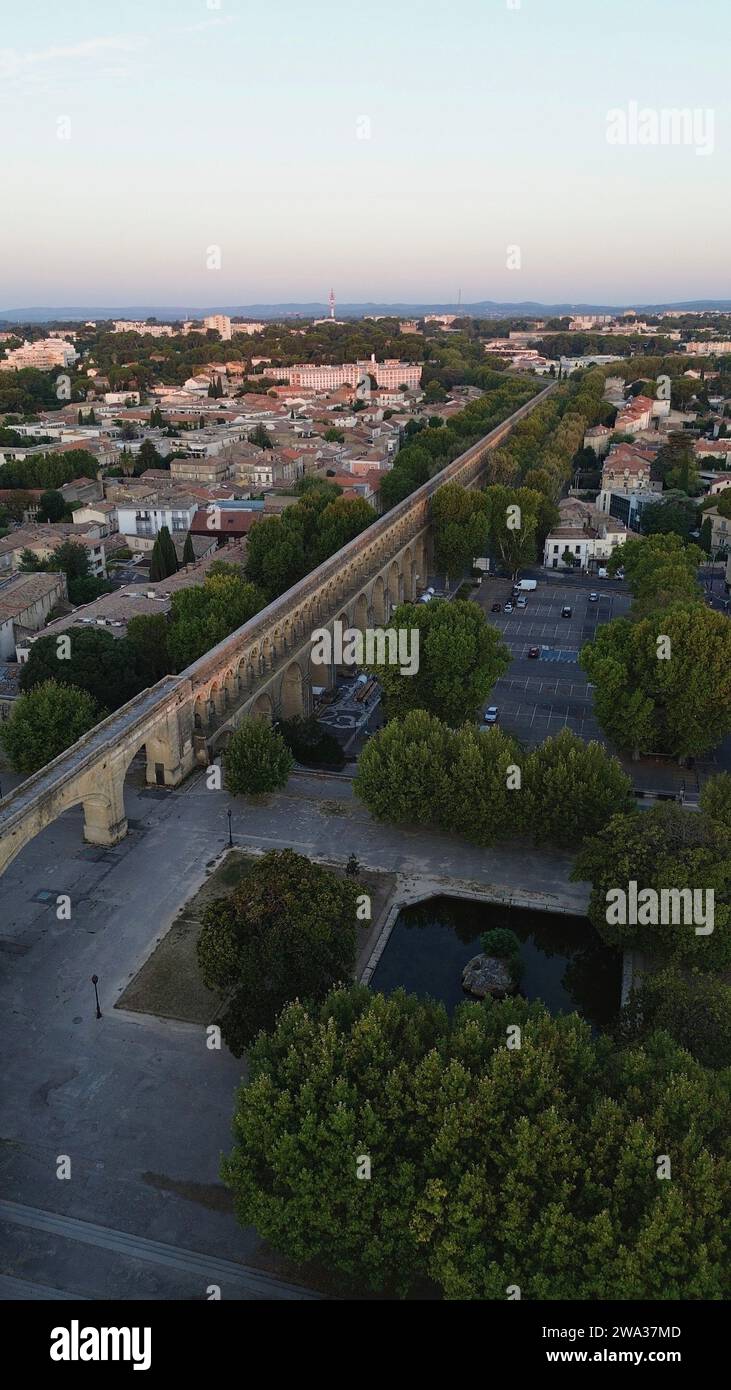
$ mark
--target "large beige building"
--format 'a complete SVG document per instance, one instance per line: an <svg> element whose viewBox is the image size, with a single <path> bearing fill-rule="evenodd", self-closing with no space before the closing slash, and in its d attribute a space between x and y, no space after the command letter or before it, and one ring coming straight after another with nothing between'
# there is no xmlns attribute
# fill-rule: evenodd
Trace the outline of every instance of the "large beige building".
<svg viewBox="0 0 731 1390"><path fill-rule="evenodd" d="M213 330L218 332L222 340L227 341L231 340L232 336L232 329L231 320L228 316L219 314L205 317L203 323L205 331Z"/></svg>
<svg viewBox="0 0 731 1390"><path fill-rule="evenodd" d="M35 342L26 342L19 348L9 351L6 357L0 363L0 370L19 370L23 368L35 368L39 370L47 370L56 367L70 367L80 358L70 342L61 339L49 338Z"/></svg>

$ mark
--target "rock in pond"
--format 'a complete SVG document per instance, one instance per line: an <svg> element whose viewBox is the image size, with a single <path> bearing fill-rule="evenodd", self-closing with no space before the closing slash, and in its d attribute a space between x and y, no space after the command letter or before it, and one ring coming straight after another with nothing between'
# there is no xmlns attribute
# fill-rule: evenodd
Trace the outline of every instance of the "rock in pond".
<svg viewBox="0 0 731 1390"><path fill-rule="evenodd" d="M478 954L467 963L462 974L462 984L465 991L478 998L483 999L487 997L503 998L516 992L517 986L513 980L508 961L483 954Z"/></svg>

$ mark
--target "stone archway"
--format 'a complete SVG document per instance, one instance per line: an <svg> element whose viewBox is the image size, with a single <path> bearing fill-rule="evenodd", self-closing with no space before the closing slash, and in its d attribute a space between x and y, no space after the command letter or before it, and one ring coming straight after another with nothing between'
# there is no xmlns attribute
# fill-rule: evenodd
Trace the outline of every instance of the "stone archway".
<svg viewBox="0 0 731 1390"><path fill-rule="evenodd" d="M262 693L257 698L249 712L250 716L254 718L262 718L271 724L273 717L273 710L271 698L267 693Z"/></svg>
<svg viewBox="0 0 731 1390"><path fill-rule="evenodd" d="M386 619L385 608L385 587L383 578L379 575L375 579L372 590L372 606L373 622L376 627L381 626L385 623Z"/></svg>
<svg viewBox="0 0 731 1390"><path fill-rule="evenodd" d="M281 684L280 701L281 717L286 720L303 716L305 709L302 672L297 662L293 662L284 673Z"/></svg>
<svg viewBox="0 0 731 1390"><path fill-rule="evenodd" d="M387 586L387 597L391 610L397 606L401 599L401 577L397 563L394 561L389 568ZM390 618L390 610L387 614L387 618Z"/></svg>
<svg viewBox="0 0 731 1390"><path fill-rule="evenodd" d="M368 601L365 593L361 593L356 600L354 608L354 613L353 626L363 633L369 625L369 616Z"/></svg>
<svg viewBox="0 0 731 1390"><path fill-rule="evenodd" d="M402 566L403 588L403 597L405 602L412 602L414 598L414 570L411 550L407 548L403 555Z"/></svg>

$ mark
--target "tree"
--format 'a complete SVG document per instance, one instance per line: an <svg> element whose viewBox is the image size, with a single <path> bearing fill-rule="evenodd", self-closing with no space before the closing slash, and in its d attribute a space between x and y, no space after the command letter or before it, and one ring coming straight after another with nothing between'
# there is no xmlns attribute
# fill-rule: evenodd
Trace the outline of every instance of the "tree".
<svg viewBox="0 0 731 1390"><path fill-rule="evenodd" d="M164 578L176 573L178 569L178 564L177 555L173 541L167 526L161 526L158 537L160 543L161 553L166 572Z"/></svg>
<svg viewBox="0 0 731 1390"><path fill-rule="evenodd" d="M631 780L623 770L620 763L597 742L586 743L570 730L564 729L558 735L548 738L525 758L522 784L521 809L524 822L536 844L549 843L569 847L579 845L585 837L598 831L614 814L627 812L635 807Z"/></svg>
<svg viewBox="0 0 731 1390"><path fill-rule="evenodd" d="M262 449L273 449L275 443L264 426L259 424L248 434L248 442L255 444Z"/></svg>
<svg viewBox="0 0 731 1390"><path fill-rule="evenodd" d="M621 618L600 627L593 642L581 649L580 663L595 686L594 701L598 722L615 745L638 756L641 752L670 754L680 758L701 755L731 731L731 628L725 616L700 605L679 604L636 622Z"/></svg>
<svg viewBox="0 0 731 1390"><path fill-rule="evenodd" d="M261 1029L272 1029L281 1010L296 997L319 1002L336 983L351 980L355 964L358 885L349 877L344 878L288 849L266 853L250 870L228 898L217 899L205 910L197 950L203 980L210 989L225 991L226 1005L221 1024L225 1044L239 1057Z"/></svg>
<svg viewBox="0 0 731 1390"><path fill-rule="evenodd" d="M457 578L467 569L472 567L474 559L486 555L488 540L488 513L485 495L471 491L456 484L446 484L432 498L432 518L435 562L438 571L444 574L446 579Z"/></svg>
<svg viewBox="0 0 731 1390"><path fill-rule="evenodd" d="M711 972L725 969L731 962L731 864L728 830L705 817L668 802L645 812L614 816L607 826L583 844L571 878L593 884L588 915L604 940L619 948L635 948L658 960L698 966ZM713 892L713 919L709 934L697 933L694 925L684 920L687 915L682 898L674 910L670 899L663 913L639 898L640 891ZM631 883L635 883L639 905L635 913L630 912ZM620 889L628 896L625 911L616 896ZM701 916L707 905L707 898L700 901Z"/></svg>
<svg viewBox="0 0 731 1390"><path fill-rule="evenodd" d="M102 718L104 713L89 694L73 686L58 683L53 680L46 680L18 698L14 703L11 717L0 725L0 741L15 771L29 775L41 768L73 744Z"/></svg>
<svg viewBox="0 0 731 1390"><path fill-rule="evenodd" d="M328 442L344 443L345 439L345 435L343 430L334 427L330 427L323 433L323 439Z"/></svg>
<svg viewBox="0 0 731 1390"><path fill-rule="evenodd" d="M168 632L168 652L173 668L180 672L254 616L264 606L264 597L256 587L235 573L208 572L203 584L189 587L173 594L171 600L171 623Z"/></svg>
<svg viewBox="0 0 731 1390"><path fill-rule="evenodd" d="M53 490L47 490L40 496L38 507L38 521L54 523L63 520L67 515L67 505L60 492Z"/></svg>
<svg viewBox="0 0 731 1390"><path fill-rule="evenodd" d="M328 504L319 515L316 537L310 553L310 567L314 567L328 558L369 527L376 519L376 513L367 501L361 498L349 499L341 496Z"/></svg>
<svg viewBox="0 0 731 1390"><path fill-rule="evenodd" d="M237 727L225 751L224 758L226 788L233 795L257 795L282 789L286 784L294 764L294 760L280 733L263 719L246 717Z"/></svg>
<svg viewBox="0 0 731 1390"><path fill-rule="evenodd" d="M58 637L41 635L32 645L28 661L21 668L20 687L25 693L48 681L86 691L97 704L113 711L135 695L144 685L136 666L136 653L128 638L116 638L100 628L79 626Z"/></svg>
<svg viewBox="0 0 731 1390"><path fill-rule="evenodd" d="M669 435L667 444L660 449L656 457L655 468L667 489L676 489L687 495L697 493L700 489L699 475L693 452L692 441L685 434L677 432Z"/></svg>
<svg viewBox="0 0 731 1390"><path fill-rule="evenodd" d="M146 688L154 684L172 671L172 664L168 649L169 622L165 614L141 614L130 619L127 625L127 642L133 654L134 665L140 684L140 688Z"/></svg>
<svg viewBox="0 0 731 1390"><path fill-rule="evenodd" d="M524 1300L721 1299L729 1293L729 1231L718 1218L729 1197L726 1138L729 1074L706 1071L662 1034L617 1055L574 1014L550 1018L542 1004L517 999L459 1006L451 1021L442 1006L397 992L385 997L360 986L331 993L318 1007L292 1002L280 1015L272 1034L260 1034L249 1052L249 1080L237 1093L233 1148L221 1167L240 1222L295 1262L316 1261L355 1289L405 1295L432 1282L448 1300L505 1300L505 1289L518 1281ZM657 1156L666 1152L672 1138L672 1182L657 1181ZM521 1047L506 1049L506 1035L520 1027Z"/></svg>
<svg viewBox="0 0 731 1390"><path fill-rule="evenodd" d="M166 526L161 526L154 543L150 565L150 581L157 582L164 579L177 572L178 568L177 554L169 530Z"/></svg>
<svg viewBox="0 0 731 1390"><path fill-rule="evenodd" d="M139 476L149 469L158 469L166 467L166 463L151 439L145 439L142 444L137 454L134 467L135 474Z"/></svg>
<svg viewBox="0 0 731 1390"><path fill-rule="evenodd" d="M448 779L448 794L442 828L458 833L474 843L486 846L517 832L522 822L521 792L516 770L520 773L521 754L515 740L500 728L479 729L466 726L456 733L456 746L451 753L445 769Z"/></svg>
<svg viewBox="0 0 731 1390"><path fill-rule="evenodd" d="M658 974L646 973L641 977L639 987L633 990L627 1005L621 1010L616 1035L621 1043L634 1045L643 1043L648 1036L661 1029L705 1067L716 1069L731 1066L731 987L723 981L695 970L689 972L667 967Z"/></svg>
<svg viewBox="0 0 731 1390"><path fill-rule="evenodd" d="M672 494L643 508L641 516L642 531L646 535L675 533L687 542L696 527L697 505L686 496L679 494Z"/></svg>
<svg viewBox="0 0 731 1390"><path fill-rule="evenodd" d="M405 632L408 646L413 653L418 635L418 670L412 674L402 674L399 665L374 666L383 688L386 711L389 718L402 715L416 708L426 709L453 727L474 719L495 683L508 667L510 657L498 631L488 623L482 610L473 602L458 600L448 602L434 599L428 604L402 604L393 613L389 629Z"/></svg>
<svg viewBox="0 0 731 1390"><path fill-rule="evenodd" d="M721 772L707 780L703 785L700 795L700 807L705 816L711 820L716 822L731 832L731 772Z"/></svg>
<svg viewBox="0 0 731 1390"><path fill-rule="evenodd" d="M522 567L535 562L537 555L538 512L543 500L541 493L525 488L510 488L499 485L490 485L485 491L489 509L489 529L490 539L496 553L514 579Z"/></svg>
<svg viewBox="0 0 731 1390"><path fill-rule="evenodd" d="M443 825L448 817L451 793L450 769L456 753L457 741L455 733L426 710L417 708L405 713L403 719L392 719L369 740L359 757L354 791L376 819L398 823Z"/></svg>
<svg viewBox="0 0 731 1390"><path fill-rule="evenodd" d="M191 533L187 532L182 557L182 565L184 567L195 562L195 555Z"/></svg>

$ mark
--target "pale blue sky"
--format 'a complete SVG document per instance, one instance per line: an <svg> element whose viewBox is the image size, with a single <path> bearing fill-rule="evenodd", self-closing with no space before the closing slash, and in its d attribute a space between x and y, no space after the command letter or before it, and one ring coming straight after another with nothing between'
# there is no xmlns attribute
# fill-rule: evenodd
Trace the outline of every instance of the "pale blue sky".
<svg viewBox="0 0 731 1390"><path fill-rule="evenodd" d="M515 10L508 0L223 0L126 0L118 6L91 0L28 0L4 7L0 43L0 114L3 130L0 309L40 304L231 303L324 299L332 283L340 301L429 300L523 299L623 302L731 296L729 193L731 2L724 0L522 0ZM630 104L714 112L713 152L704 157L691 145L614 145L607 143L607 112ZM222 269L206 270L206 247L221 246ZM520 246L521 269L506 269L508 245Z"/></svg>

